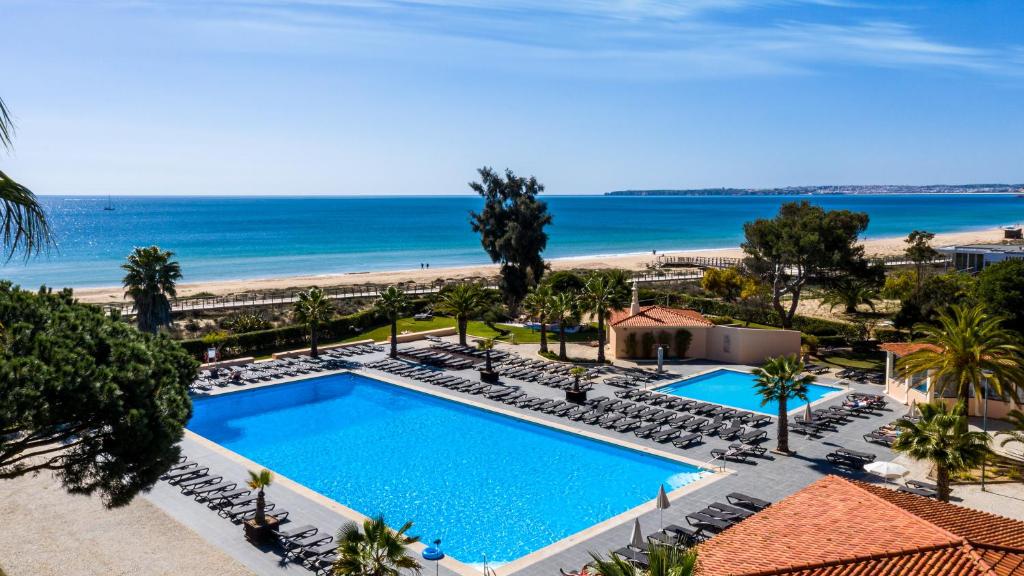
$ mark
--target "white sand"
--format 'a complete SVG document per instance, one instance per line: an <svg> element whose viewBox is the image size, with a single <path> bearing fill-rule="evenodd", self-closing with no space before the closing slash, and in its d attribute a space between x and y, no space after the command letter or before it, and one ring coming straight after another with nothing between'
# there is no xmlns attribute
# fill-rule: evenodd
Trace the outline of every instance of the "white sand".
<svg viewBox="0 0 1024 576"><path fill-rule="evenodd" d="M189 575L248 576L252 572L139 496L126 507L110 510L104 509L98 497L69 496L48 473L0 482L0 514L6 525L0 532L0 567L9 576L66 576Z"/></svg>
<svg viewBox="0 0 1024 576"><path fill-rule="evenodd" d="M202 292L223 295L232 293L305 288L312 286L332 287L365 284L385 284L408 282L428 283L438 279L489 278L498 274L498 267L493 265L421 269L400 271L301 276L251 280L228 280L181 284L178 288L179 298ZM652 254L604 257L589 257L554 259L550 261L551 269L595 269L616 267L631 270L642 270L657 260ZM991 242L998 242L1002 237L1002 229L987 230L935 235L934 246ZM76 289L76 296L83 302L111 303L123 300L123 289L119 287ZM904 238L890 238L868 239L863 242L868 255L893 255L902 253L905 247ZM738 247L713 250L696 250L664 253L670 255L742 257L742 250Z"/></svg>

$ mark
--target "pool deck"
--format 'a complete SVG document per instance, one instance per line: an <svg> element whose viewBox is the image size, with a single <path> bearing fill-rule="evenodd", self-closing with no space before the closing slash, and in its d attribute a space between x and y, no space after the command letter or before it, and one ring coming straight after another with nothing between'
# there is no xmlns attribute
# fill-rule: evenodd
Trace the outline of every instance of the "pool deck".
<svg viewBox="0 0 1024 576"><path fill-rule="evenodd" d="M892 400L889 409L878 415L859 418L820 438L810 439L791 433L790 446L798 454L790 457L773 456L771 452L746 464L729 462L727 469L710 481L703 481L672 493L672 507L664 511L664 524L687 524L683 516L717 501L725 501L725 494L737 491L775 502L829 473L873 481L873 477L836 468L826 461L825 455L839 447L873 453L883 460L893 459L891 450L864 441L862 435L899 417L904 409ZM628 543L633 519L638 517L645 534L659 530L659 512L652 506L657 487L652 487L651 502L495 570L499 576L557 576L559 568L575 570L590 560L589 552L607 553ZM303 566L283 560L275 550L259 550L244 540L241 527L230 522L161 481L146 495L147 499L258 574L311 574ZM711 448L725 448L730 442L712 435L702 445L683 450L650 440L516 407L366 368L356 372L417 389L520 415L531 421L546 421L560 428L567 427L589 436L605 438L617 444L627 443L648 452L667 452L694 464L711 461ZM284 480L267 489L267 499L290 511L292 522L312 524L331 534L356 514L326 498ZM212 470L228 479L240 481L247 476L245 460L191 433L182 442L183 453L210 466ZM684 378L725 365L695 362L666 366L667 370ZM556 399L564 397L562 391L531 382L509 380L528 394ZM473 568L452 560L441 563L439 573L447 576L480 574ZM597 382L590 396L612 396L618 389ZM879 386L854 384L849 390L882 393ZM823 406L842 403L845 393L821 400ZM770 437L765 446L774 447L775 422L764 428ZM360 357L359 362L369 363L384 357L384 352ZM476 379L475 371L451 372ZM820 377L821 384L835 384L834 378ZM231 387L228 391L256 388L251 386Z"/></svg>

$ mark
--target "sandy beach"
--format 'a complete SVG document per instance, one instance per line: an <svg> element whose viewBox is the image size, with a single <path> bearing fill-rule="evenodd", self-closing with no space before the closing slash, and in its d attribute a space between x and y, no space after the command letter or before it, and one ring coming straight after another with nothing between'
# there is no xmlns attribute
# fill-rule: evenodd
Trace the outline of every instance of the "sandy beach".
<svg viewBox="0 0 1024 576"><path fill-rule="evenodd" d="M440 279L488 278L497 275L497 265L477 265L472 266L407 270L282 277L278 278L225 280L182 284L178 286L178 297L187 297L201 293L220 296L248 292L263 292L307 288L311 286L331 287L367 284L389 284L403 282L427 283ZM549 260L551 270L619 268L631 270L643 270L657 262L657 257L651 254L636 254L616 256L563 258ZM1003 233L1001 228L988 229L936 235L933 245L937 247L949 245L1000 242ZM117 286L109 287L76 289L75 294L82 302L111 303L123 300L123 288ZM905 247L904 237L888 238L866 238L863 243L867 254L882 256L902 253ZM738 246L729 248L666 252L659 255L674 255L742 257L742 250Z"/></svg>

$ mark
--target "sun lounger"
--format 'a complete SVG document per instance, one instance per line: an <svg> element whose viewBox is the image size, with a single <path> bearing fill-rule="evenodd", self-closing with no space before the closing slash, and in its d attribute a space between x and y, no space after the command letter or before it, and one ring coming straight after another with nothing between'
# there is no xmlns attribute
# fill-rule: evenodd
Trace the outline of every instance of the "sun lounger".
<svg viewBox="0 0 1024 576"><path fill-rule="evenodd" d="M319 533L283 541L281 542L285 550L285 556L300 556L303 549L317 547L327 543L333 541L333 537L327 534Z"/></svg>
<svg viewBox="0 0 1024 576"><path fill-rule="evenodd" d="M737 507L729 504L718 502L714 502L709 507L709 508L722 511L727 514L746 519L754 514L754 512L749 510Z"/></svg>
<svg viewBox="0 0 1024 576"><path fill-rule="evenodd" d="M703 435L699 433L688 433L671 440L674 446L685 449L695 444L699 444L703 439Z"/></svg>
<svg viewBox="0 0 1024 576"><path fill-rule="evenodd" d="M726 461L731 460L738 462L747 462L749 459L749 454L744 450L715 448L711 450L712 458L721 459Z"/></svg>
<svg viewBox="0 0 1024 576"><path fill-rule="evenodd" d="M255 500L251 501L251 502L229 508L225 508L221 510L221 513L234 521L240 521L251 517L255 514L256 508ZM275 504L271 502L265 502L265 509L268 513L275 509Z"/></svg>
<svg viewBox="0 0 1024 576"><path fill-rule="evenodd" d="M876 461L876 455L870 453L862 452L845 448L840 448L835 451L848 457L864 461L865 463Z"/></svg>
<svg viewBox="0 0 1024 576"><path fill-rule="evenodd" d="M615 431L624 433L632 430L641 424L639 419L633 418L626 418L617 422L614 427Z"/></svg>
<svg viewBox="0 0 1024 576"><path fill-rule="evenodd" d="M863 436L865 441L879 444L884 446L891 447L896 437L894 436L876 431L873 431Z"/></svg>
<svg viewBox="0 0 1024 576"><path fill-rule="evenodd" d="M224 478L221 476L212 474L202 475L203 476L192 477L183 480L178 483L178 487L185 493L191 493L194 489L221 482Z"/></svg>
<svg viewBox="0 0 1024 576"><path fill-rule="evenodd" d="M904 483L908 486L920 489L929 490L937 492L938 490L938 486L934 484L929 483L915 480L908 480Z"/></svg>
<svg viewBox="0 0 1024 576"><path fill-rule="evenodd" d="M731 439L745 432L744 426L738 422L734 422L731 426L719 429L717 433L720 438L727 439Z"/></svg>
<svg viewBox="0 0 1024 576"><path fill-rule="evenodd" d="M645 438L649 437L657 432L661 428L665 425L662 423L655 422L655 423L648 424L634 430L635 435L640 438Z"/></svg>
<svg viewBox="0 0 1024 576"><path fill-rule="evenodd" d="M677 535L681 541L684 541L690 544L694 544L706 538L706 537L701 528L696 528L686 527L675 524L670 524L661 531Z"/></svg>
<svg viewBox="0 0 1024 576"><path fill-rule="evenodd" d="M680 430L675 428L667 428L656 433L651 436L651 440L652 439L660 443L666 442L679 435Z"/></svg>
<svg viewBox="0 0 1024 576"><path fill-rule="evenodd" d="M647 554L627 547L623 547L614 551L613 553L627 560L632 563L645 568L649 565L649 558Z"/></svg>
<svg viewBox="0 0 1024 576"><path fill-rule="evenodd" d="M276 530L276 534L279 540L284 541L288 541L316 534L320 531L314 526L307 524L296 527Z"/></svg>
<svg viewBox="0 0 1024 576"><path fill-rule="evenodd" d="M908 486L898 486L897 491L916 495L929 498L938 498L938 491Z"/></svg>
<svg viewBox="0 0 1024 576"><path fill-rule="evenodd" d="M731 503L740 506L756 511L762 510L770 506L771 502L760 499L742 493L734 492L726 495L726 500Z"/></svg>
<svg viewBox="0 0 1024 576"><path fill-rule="evenodd" d="M696 527L717 533L725 530L731 527L733 523L699 512L685 515L687 522Z"/></svg>
<svg viewBox="0 0 1024 576"><path fill-rule="evenodd" d="M234 489L237 487L237 483L228 481L226 482L220 482L215 484L198 487L195 489L191 490L191 494L198 500L205 500L215 496L216 494Z"/></svg>
<svg viewBox="0 0 1024 576"><path fill-rule="evenodd" d="M209 467L194 467L164 475L165 480L172 484L176 484L189 478L193 477L197 477L205 474L209 471Z"/></svg>

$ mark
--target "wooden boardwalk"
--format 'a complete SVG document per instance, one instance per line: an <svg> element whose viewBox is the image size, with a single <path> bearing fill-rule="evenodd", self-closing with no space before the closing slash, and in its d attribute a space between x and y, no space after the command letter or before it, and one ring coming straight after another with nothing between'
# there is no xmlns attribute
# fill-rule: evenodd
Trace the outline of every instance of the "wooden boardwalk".
<svg viewBox="0 0 1024 576"><path fill-rule="evenodd" d="M292 304L298 300L298 292L283 294L245 294L226 297L194 298L183 298L171 300L172 313L184 313L196 311L210 311ZM365 298L375 298L388 285L375 285L369 284L324 289L326 294L331 300L341 300ZM697 281L703 277L703 270L688 270L641 273L634 275L634 280L641 283L673 281ZM406 294L414 296L435 294L445 287L458 282L440 282L427 284L406 283L398 285ZM115 304L107 304L103 307L109 311L116 311L123 316L134 316L134 304L126 302ZM497 288L497 284L485 283L484 288Z"/></svg>

